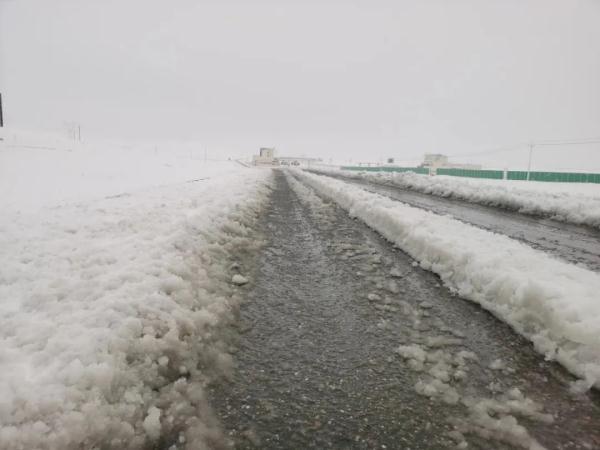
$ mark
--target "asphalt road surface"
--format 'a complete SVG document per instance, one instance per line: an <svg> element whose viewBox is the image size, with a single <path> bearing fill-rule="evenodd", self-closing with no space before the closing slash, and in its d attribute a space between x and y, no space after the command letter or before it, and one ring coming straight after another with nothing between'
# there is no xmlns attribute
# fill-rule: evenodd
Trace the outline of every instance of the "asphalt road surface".
<svg viewBox="0 0 600 450"><path fill-rule="evenodd" d="M276 184L269 208L261 219L267 242L256 261L251 283L243 287L246 300L242 306L235 341L235 372L232 379L210 386L210 400L233 446L240 449L435 449L454 448L487 449L539 448L556 449L600 449L600 401L596 393L570 394L568 385L574 379L558 365L544 360L524 338L477 305L452 295L435 275L419 268L413 260L360 222L350 218L343 210L318 198L290 176L276 170Z"/></svg>

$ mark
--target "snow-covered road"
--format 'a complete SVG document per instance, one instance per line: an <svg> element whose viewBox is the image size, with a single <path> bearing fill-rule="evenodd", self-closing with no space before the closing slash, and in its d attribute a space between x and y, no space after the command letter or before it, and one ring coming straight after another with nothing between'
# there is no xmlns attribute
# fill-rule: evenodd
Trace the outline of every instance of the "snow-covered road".
<svg viewBox="0 0 600 450"><path fill-rule="evenodd" d="M579 264L600 273L600 230L591 227L565 223L546 218L523 214L500 208L473 203L458 199L446 198L400 187L383 178L369 177L345 177L342 172L326 172L327 175L361 187L367 191L380 194L409 205L444 215L449 215L459 220L496 233L503 234L538 249L575 264Z"/></svg>
<svg viewBox="0 0 600 450"><path fill-rule="evenodd" d="M298 179L278 173L271 207L261 220L262 229L267 230L268 243L257 259L257 270L242 307L235 355L236 369L232 382L215 385L210 398L237 448L402 448L425 449L456 448L503 449L599 448L600 444L598 400L588 393L575 395L568 391L572 376L558 364L545 360L522 336L475 304L456 297L435 276L360 221L352 220L343 209L320 197Z"/></svg>
<svg viewBox="0 0 600 450"><path fill-rule="evenodd" d="M480 205L485 205L539 217L547 217L561 222L584 225L600 229L600 184L590 183L563 183L496 180L442 176L433 176L421 175L410 172L399 173L393 172L359 172L344 170L329 166L318 166L311 169L320 173L390 184L405 189L444 198L454 199Z"/></svg>
<svg viewBox="0 0 600 450"><path fill-rule="evenodd" d="M239 448L323 448L327 447L448 448L600 448L600 405L592 385L600 386L599 235L595 230L381 186L366 187L304 172L260 170L229 161L206 161L194 157L197 147L163 149L89 144L12 132L0 142L0 430L1 450L108 448L200 449L228 448L228 434ZM533 203L548 196L536 193Z"/></svg>

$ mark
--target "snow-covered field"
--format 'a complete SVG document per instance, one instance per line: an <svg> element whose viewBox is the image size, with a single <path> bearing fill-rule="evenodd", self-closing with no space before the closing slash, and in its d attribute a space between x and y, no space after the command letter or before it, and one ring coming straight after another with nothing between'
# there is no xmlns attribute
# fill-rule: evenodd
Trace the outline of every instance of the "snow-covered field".
<svg viewBox="0 0 600 450"><path fill-rule="evenodd" d="M4 210L32 211L45 206L54 206L95 199L127 193L150 186L163 185L192 180L230 171L232 166L230 161L204 163L202 149L191 148L183 144L137 146L96 142L82 143L56 135L0 128L0 173L0 207Z"/></svg>
<svg viewBox="0 0 600 450"><path fill-rule="evenodd" d="M164 437L190 449L215 447L222 437L204 395L206 381L227 374L231 362L220 332L233 318L239 299L239 287L232 283L233 275L252 276L243 258L259 244L250 228L267 197L270 172L248 169L234 163L204 163L166 154L149 155L145 151L82 146L75 152L59 139L52 142L38 135L34 146L31 135L18 134L19 142L38 148L14 147L7 138L0 145L0 385L0 449L148 448Z"/></svg>
<svg viewBox="0 0 600 450"><path fill-rule="evenodd" d="M473 203L504 208L528 214L539 215L570 223L579 224L600 228L600 184L533 182L477 179L445 176L429 176L412 173L368 172L347 171L331 167L322 166L311 170L326 174L335 174L353 178L360 178L378 182L390 183L403 188L438 196L463 200Z"/></svg>
<svg viewBox="0 0 600 450"><path fill-rule="evenodd" d="M448 288L462 297L478 303L512 326L517 331L532 341L536 349L550 359L556 360L582 379L573 387L583 389L593 386L600 387L600 306L597 301L600 290L600 274L560 261L509 238L480 229L445 216L441 216L394 201L333 178L297 171L297 176L311 187L339 204L353 216L361 219L414 258L423 268L437 273Z"/></svg>

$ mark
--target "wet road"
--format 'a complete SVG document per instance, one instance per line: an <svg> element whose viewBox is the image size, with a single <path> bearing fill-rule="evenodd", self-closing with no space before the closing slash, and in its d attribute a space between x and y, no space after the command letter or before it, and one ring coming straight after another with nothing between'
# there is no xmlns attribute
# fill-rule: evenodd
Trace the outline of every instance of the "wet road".
<svg viewBox="0 0 600 450"><path fill-rule="evenodd" d="M600 448L600 402L590 394L574 396L567 391L571 377L558 365L543 360L521 336L474 304L457 298L442 286L436 276L419 268L411 259L360 222L350 219L344 211L319 199L297 181L278 170L271 206L262 219L269 240L257 260L256 271L245 291L235 348L236 370L232 380L211 386L210 399L236 449L354 448L359 449L523 448L574 449Z"/></svg>
<svg viewBox="0 0 600 450"><path fill-rule="evenodd" d="M409 190L394 186L384 181L380 183L334 175L327 175L361 187L371 192L377 193L413 206L431 211L439 214L450 215L459 220L521 241L530 246L572 263L579 264L594 271L600 272L600 231L593 228L559 222L550 219L531 216L500 209L453 199L448 199ZM318 171L317 175L325 175Z"/></svg>

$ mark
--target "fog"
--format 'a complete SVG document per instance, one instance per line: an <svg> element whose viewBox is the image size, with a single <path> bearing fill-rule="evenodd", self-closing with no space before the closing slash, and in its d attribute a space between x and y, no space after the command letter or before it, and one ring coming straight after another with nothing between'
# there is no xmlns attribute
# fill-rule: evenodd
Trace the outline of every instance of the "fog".
<svg viewBox="0 0 600 450"><path fill-rule="evenodd" d="M80 124L83 138L154 142L178 140L195 141L214 157L234 157L253 154L261 146L275 146L282 155L307 155L340 162L382 161L390 156L405 164L418 162L425 152L445 153L455 162L478 162L490 167L523 168L527 163L529 142L600 140L600 2L596 0L554 0L270 1L38 0L0 0L0 91L3 95L5 125L32 129L65 130L70 123ZM600 170L600 144L535 146L533 168Z"/></svg>

